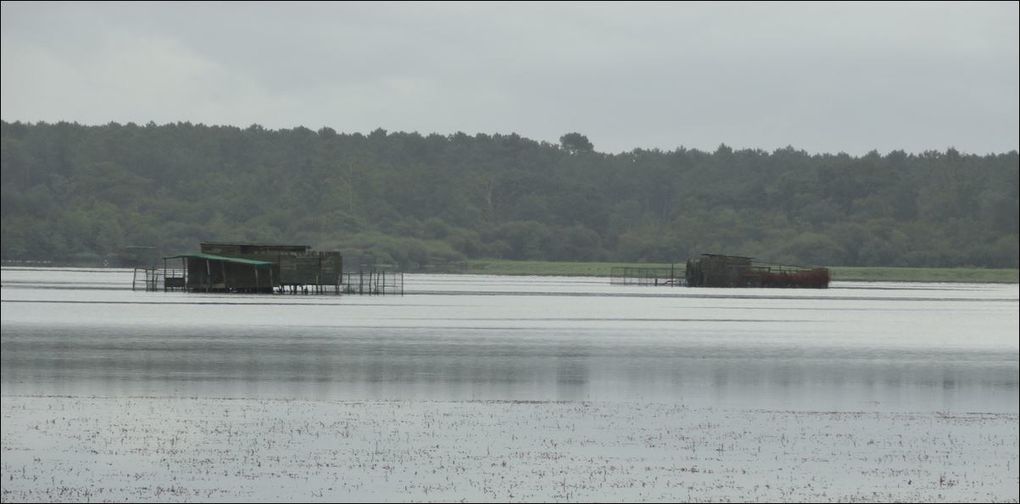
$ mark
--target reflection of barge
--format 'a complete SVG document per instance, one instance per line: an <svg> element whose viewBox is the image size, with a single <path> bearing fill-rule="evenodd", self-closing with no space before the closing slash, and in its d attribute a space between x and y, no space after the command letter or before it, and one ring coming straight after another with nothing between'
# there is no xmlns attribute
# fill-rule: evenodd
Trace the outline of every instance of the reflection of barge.
<svg viewBox="0 0 1020 504"><path fill-rule="evenodd" d="M693 287L754 287L827 288L831 278L828 268L813 267L815 268L758 263L749 257L719 255L715 254L703 254L697 258L687 260L685 277L687 285Z"/></svg>

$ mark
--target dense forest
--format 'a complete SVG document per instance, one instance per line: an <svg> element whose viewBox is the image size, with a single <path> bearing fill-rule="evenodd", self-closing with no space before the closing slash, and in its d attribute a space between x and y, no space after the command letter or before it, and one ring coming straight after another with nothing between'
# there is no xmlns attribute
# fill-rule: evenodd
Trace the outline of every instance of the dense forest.
<svg viewBox="0 0 1020 504"><path fill-rule="evenodd" d="M681 148L669 151L636 149L622 154L601 153L580 133L565 134L558 145L515 135L427 135L379 130L366 134L341 134L329 128L271 130L255 125L245 128L193 124L84 126L72 123L2 123L2 258L6 261L34 260L84 264L115 260L135 246L153 246L165 254L195 251L200 240L300 243L367 256L411 270L455 263L470 258L567 260L672 261L703 251L747 255L775 262L826 265L1018 267L1018 153L970 155L952 149L911 154L896 150L885 155L810 154L790 147L771 152L720 146L713 152Z"/></svg>

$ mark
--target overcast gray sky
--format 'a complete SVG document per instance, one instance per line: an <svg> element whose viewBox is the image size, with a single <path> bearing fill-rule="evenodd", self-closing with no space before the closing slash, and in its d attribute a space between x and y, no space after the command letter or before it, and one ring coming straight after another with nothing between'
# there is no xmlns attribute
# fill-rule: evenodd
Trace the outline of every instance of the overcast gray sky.
<svg viewBox="0 0 1020 504"><path fill-rule="evenodd" d="M2 118L7 121L150 122L184 121L245 126L331 128L344 132L367 132L376 128L431 133L511 133L555 143L564 132L584 132L600 151L617 152L640 147L670 149L681 146L712 150L719 144L771 149L788 145L814 152L921 151L952 146L970 153L1004 152L1019 147L1018 3L851 4L693 3L557 4L243 3L162 4L2 3Z"/></svg>

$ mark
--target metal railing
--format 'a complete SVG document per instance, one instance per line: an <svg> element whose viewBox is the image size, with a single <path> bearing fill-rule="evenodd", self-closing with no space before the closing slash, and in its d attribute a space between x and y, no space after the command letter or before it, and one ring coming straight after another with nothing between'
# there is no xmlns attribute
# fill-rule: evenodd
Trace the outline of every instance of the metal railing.
<svg viewBox="0 0 1020 504"><path fill-rule="evenodd" d="M135 268L133 272L132 286L132 290L142 290L150 292L159 291L184 290L186 286L186 277L184 269L174 269L153 267L151 268Z"/></svg>
<svg viewBox="0 0 1020 504"><path fill-rule="evenodd" d="M676 267L613 267L610 271L610 284L616 285L659 286L681 286L685 284L682 268L678 271Z"/></svg>
<svg viewBox="0 0 1020 504"><path fill-rule="evenodd" d="M400 272L392 272L370 269L343 273L343 280L341 284L341 293L346 294L373 295L404 295L404 274Z"/></svg>

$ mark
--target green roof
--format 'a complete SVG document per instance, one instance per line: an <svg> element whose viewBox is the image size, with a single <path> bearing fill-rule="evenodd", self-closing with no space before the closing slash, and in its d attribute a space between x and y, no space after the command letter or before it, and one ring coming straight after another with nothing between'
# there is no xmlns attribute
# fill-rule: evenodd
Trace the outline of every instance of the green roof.
<svg viewBox="0 0 1020 504"><path fill-rule="evenodd" d="M249 265L257 267L268 267L273 265L274 263L268 261L264 261L240 258L229 257L210 254L199 253L195 254L185 254L167 257L163 258L166 259L191 258L196 259L203 259L213 261L220 261L229 263L233 263Z"/></svg>

